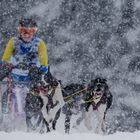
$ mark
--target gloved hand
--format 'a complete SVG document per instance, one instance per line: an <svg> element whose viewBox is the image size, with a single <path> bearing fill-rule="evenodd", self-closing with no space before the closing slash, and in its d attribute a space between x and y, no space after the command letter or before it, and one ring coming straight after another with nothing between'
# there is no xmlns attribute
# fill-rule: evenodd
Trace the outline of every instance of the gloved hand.
<svg viewBox="0 0 140 140"><path fill-rule="evenodd" d="M5 65L5 62L1 60L0 61L0 65L1 67L4 63Z"/></svg>
<svg viewBox="0 0 140 140"><path fill-rule="evenodd" d="M14 67L14 65L13 64L6 61L0 60L0 66L2 66L6 67L4 66L9 67Z"/></svg>
<svg viewBox="0 0 140 140"><path fill-rule="evenodd" d="M13 69L12 64L8 63L9 62L0 61L0 81L1 81L11 73L12 69Z"/></svg>
<svg viewBox="0 0 140 140"><path fill-rule="evenodd" d="M48 72L48 66L41 65L39 69L41 72L46 73Z"/></svg>
<svg viewBox="0 0 140 140"><path fill-rule="evenodd" d="M2 67L6 69L11 69L15 66L14 65L6 61L4 61L0 60L0 67Z"/></svg>

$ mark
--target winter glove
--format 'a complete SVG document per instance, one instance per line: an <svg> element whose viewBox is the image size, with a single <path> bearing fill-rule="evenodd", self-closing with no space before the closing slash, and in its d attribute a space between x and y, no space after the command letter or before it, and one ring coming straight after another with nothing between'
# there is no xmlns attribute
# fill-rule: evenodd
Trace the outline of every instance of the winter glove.
<svg viewBox="0 0 140 140"><path fill-rule="evenodd" d="M11 73L12 69L13 69L12 64L2 61L0 61L0 81L1 81Z"/></svg>
<svg viewBox="0 0 140 140"><path fill-rule="evenodd" d="M0 66L4 65L6 63L4 61L0 60Z"/></svg>
<svg viewBox="0 0 140 140"><path fill-rule="evenodd" d="M39 69L41 72L46 73L48 72L48 66L41 65Z"/></svg>

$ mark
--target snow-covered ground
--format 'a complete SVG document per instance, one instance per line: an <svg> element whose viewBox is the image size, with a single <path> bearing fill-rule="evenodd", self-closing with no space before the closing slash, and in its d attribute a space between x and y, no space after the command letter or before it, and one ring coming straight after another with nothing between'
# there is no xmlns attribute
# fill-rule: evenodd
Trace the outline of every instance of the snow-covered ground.
<svg viewBox="0 0 140 140"><path fill-rule="evenodd" d="M138 131L139 132L131 133L121 132L121 133L119 132L111 135L107 135L105 136L89 133L84 133L70 134L68 135L56 132L53 132L45 134L29 133L18 132L14 132L10 133L0 132L0 139L3 140L26 140L24 139L29 140L27 139L32 140L47 140L45 139L52 140L83 140L87 139L90 140L120 140L118 139L125 140L123 139L128 140L139 140L140 138L140 132Z"/></svg>

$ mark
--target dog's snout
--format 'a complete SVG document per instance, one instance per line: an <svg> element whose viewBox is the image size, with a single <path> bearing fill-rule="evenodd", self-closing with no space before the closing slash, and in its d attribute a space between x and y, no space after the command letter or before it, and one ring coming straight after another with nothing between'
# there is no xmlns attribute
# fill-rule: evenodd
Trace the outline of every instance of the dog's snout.
<svg viewBox="0 0 140 140"><path fill-rule="evenodd" d="M102 90L100 89L102 88L97 88L96 92L97 90L97 92Z"/></svg>
<svg viewBox="0 0 140 140"><path fill-rule="evenodd" d="M101 91L101 88L102 86L99 82L96 86L95 90L97 91Z"/></svg>
<svg viewBox="0 0 140 140"><path fill-rule="evenodd" d="M100 88L101 86L101 84L97 84L97 87Z"/></svg>

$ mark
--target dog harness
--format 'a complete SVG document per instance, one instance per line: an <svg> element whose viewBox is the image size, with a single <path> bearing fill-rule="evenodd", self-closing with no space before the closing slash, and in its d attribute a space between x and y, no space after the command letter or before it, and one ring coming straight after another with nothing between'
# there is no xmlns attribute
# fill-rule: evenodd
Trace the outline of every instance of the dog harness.
<svg viewBox="0 0 140 140"><path fill-rule="evenodd" d="M104 94L96 104L94 99L92 103L92 105L93 110L98 110L98 108L101 104L105 104L107 102L107 98Z"/></svg>
<svg viewBox="0 0 140 140"><path fill-rule="evenodd" d="M107 99L106 94L104 94L100 97L96 98L95 96L90 96L92 97L88 98L89 99L85 101L86 105L86 109L88 112L89 107L92 105L93 110L98 110L98 108L101 104L105 104L107 101Z"/></svg>
<svg viewBox="0 0 140 140"><path fill-rule="evenodd" d="M31 92L31 94L36 95L34 96L39 96L39 94L43 94L42 95L47 97L48 98L47 111L48 111L56 106L59 102L57 100L56 103L53 103L53 97L55 93L55 91L57 87L58 86L54 86L48 85L47 87L39 86L35 87ZM49 95L48 93L51 89L51 93Z"/></svg>

